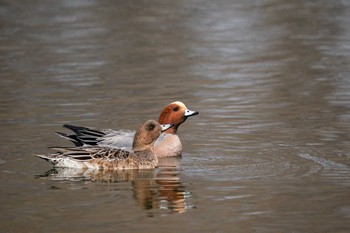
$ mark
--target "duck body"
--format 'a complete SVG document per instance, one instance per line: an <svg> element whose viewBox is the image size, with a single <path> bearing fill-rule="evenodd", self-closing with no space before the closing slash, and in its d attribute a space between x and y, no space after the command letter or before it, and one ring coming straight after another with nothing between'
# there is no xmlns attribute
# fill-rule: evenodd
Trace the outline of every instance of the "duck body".
<svg viewBox="0 0 350 233"><path fill-rule="evenodd" d="M80 169L107 170L115 170L138 169L152 169L156 167L158 163L158 160L153 151L130 152L120 149L115 149L103 148L96 146L89 147L84 147L62 148L64 147L50 148L56 150L56 153L47 155L38 155L38 157L46 160L56 167L62 167Z"/></svg>
<svg viewBox="0 0 350 233"><path fill-rule="evenodd" d="M187 118L198 114L198 112L189 110L181 101L175 101L164 108L159 117L158 122L161 124L172 124L173 126L162 133L155 143L155 152L157 157L170 157L181 156L183 149L181 141L177 133L178 128ZM84 127L75 126L66 124L65 127L73 131L75 134L68 135L63 133L58 133L60 136L70 140L77 146L93 146L97 145L102 147L113 148L121 148L131 152L132 148L132 144L135 133L134 131L126 130L113 130L109 129L103 130L97 130Z"/></svg>
<svg viewBox="0 0 350 233"><path fill-rule="evenodd" d="M38 157L48 161L56 167L65 167L81 169L85 168L89 169L104 170L144 169L152 169L156 167L158 163L158 160L154 150L154 144L156 140L160 135L162 130L166 130L173 126L169 124L161 126L159 123L153 120L149 120L139 127L135 134L132 147L133 152L117 148L111 148L98 146L66 147L53 147L56 153L45 155L37 155Z"/></svg>
<svg viewBox="0 0 350 233"><path fill-rule="evenodd" d="M155 143L155 148L154 146L155 153L159 159L160 158L173 157L181 156L183 149L182 144L178 135L177 134L163 133L159 136L159 137Z"/></svg>

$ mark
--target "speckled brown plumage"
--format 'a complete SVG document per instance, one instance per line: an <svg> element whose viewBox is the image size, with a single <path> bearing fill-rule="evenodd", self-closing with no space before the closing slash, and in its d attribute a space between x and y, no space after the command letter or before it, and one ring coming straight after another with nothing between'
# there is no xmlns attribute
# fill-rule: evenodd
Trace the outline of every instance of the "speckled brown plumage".
<svg viewBox="0 0 350 233"><path fill-rule="evenodd" d="M56 150L56 153L47 155L37 155L37 156L50 162L55 166L60 167L85 168L91 169L106 170L131 169L151 169L157 167L158 160L154 151L154 143L161 133L162 130L166 130L173 125L161 126L159 123L153 120L149 120L137 129L134 139L133 148L133 152L128 151L116 148L109 148L97 146L85 147L54 147L50 149Z"/></svg>

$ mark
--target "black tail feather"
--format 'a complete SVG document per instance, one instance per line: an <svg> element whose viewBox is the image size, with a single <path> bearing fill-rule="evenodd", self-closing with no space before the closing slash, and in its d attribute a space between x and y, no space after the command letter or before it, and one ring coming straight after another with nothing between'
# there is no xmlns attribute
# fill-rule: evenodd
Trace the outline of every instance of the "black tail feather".
<svg viewBox="0 0 350 233"><path fill-rule="evenodd" d="M75 144L75 146L80 147L78 146L82 146L84 145L78 137L77 135L69 135L64 133L58 132L55 133L57 134L61 137L69 140Z"/></svg>
<svg viewBox="0 0 350 233"><path fill-rule="evenodd" d="M57 132L58 135L64 138L69 140L75 144L78 147L86 145L97 145L100 139L101 138L106 135L104 132L83 127L66 124L62 126L64 127L71 130L72 132L76 134L71 134L71 135L59 132Z"/></svg>
<svg viewBox="0 0 350 233"><path fill-rule="evenodd" d="M82 135L87 135L97 137L101 137L105 135L106 134L102 132L97 130L90 129L85 127L75 126L67 124L64 124L63 127L64 127L73 131L73 132L79 136Z"/></svg>

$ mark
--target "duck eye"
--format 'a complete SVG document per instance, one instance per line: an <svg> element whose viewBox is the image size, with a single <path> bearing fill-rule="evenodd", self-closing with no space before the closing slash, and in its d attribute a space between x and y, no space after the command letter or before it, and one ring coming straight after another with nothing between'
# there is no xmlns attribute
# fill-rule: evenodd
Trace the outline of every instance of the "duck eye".
<svg viewBox="0 0 350 233"><path fill-rule="evenodd" d="M147 131L151 131L154 130L155 126L154 124L149 124L147 128L149 130Z"/></svg>
<svg viewBox="0 0 350 233"><path fill-rule="evenodd" d="M175 112L179 110L179 108L178 107L174 107L173 110L174 112L175 110Z"/></svg>

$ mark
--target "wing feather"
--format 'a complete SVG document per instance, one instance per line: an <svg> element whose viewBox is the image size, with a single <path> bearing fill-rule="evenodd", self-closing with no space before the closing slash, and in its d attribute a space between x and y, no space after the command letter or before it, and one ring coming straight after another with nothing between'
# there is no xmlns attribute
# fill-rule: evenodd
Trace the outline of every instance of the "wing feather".
<svg viewBox="0 0 350 233"><path fill-rule="evenodd" d="M132 144L135 132L136 131L124 130L112 130L108 129L104 130L96 130L84 127L76 126L66 124L62 127L72 130L74 134L66 134L57 132L58 135L71 141L78 147L87 145L92 146L96 146L96 145L104 147L113 148L119 148L124 149L130 151L132 150Z"/></svg>
<svg viewBox="0 0 350 233"><path fill-rule="evenodd" d="M50 147L52 148L49 148L54 150L58 153L65 157L68 157L75 160L80 161L87 161L95 159L115 160L119 161L127 159L132 153L128 151L116 148L114 149L93 146L91 147Z"/></svg>

